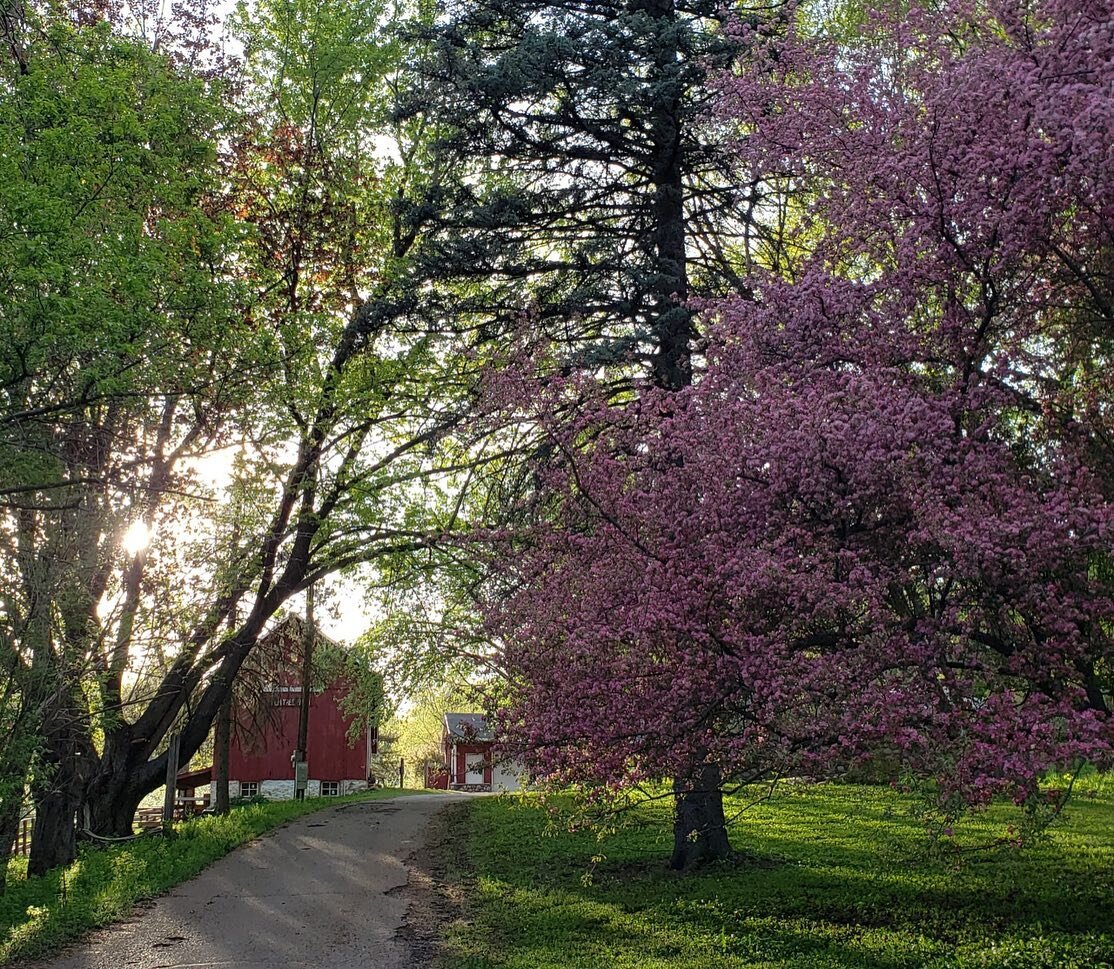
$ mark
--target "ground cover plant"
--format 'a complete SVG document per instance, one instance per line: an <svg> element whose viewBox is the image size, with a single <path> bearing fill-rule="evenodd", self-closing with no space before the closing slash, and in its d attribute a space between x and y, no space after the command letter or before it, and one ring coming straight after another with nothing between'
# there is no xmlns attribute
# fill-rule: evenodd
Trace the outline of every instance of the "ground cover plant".
<svg viewBox="0 0 1114 969"><path fill-rule="evenodd" d="M774 798L749 810L732 836L742 857L683 875L668 871L661 857L672 836L669 799L641 805L615 836L601 842L590 832L553 831L548 815L528 799L478 799L462 809L451 843L461 846L449 877L465 888L465 916L450 929L442 959L442 969L618 967L669 969L725 967L859 967L877 969L904 967L1007 967L1017 969L1114 966L1114 937L1110 917L1114 886L1114 780L1094 777L1042 839L1023 849L966 850L1000 836L1018 809L998 802L930 840L915 799L885 787L834 785L780 787ZM742 801L731 797L726 807L737 809Z"/></svg>
<svg viewBox="0 0 1114 969"><path fill-rule="evenodd" d="M87 848L74 863L41 876L20 878L25 861L12 862L6 894L0 897L0 966L45 954L91 930L126 917L136 903L154 897L192 877L236 847L302 815L352 801L397 795L398 790L386 788L340 798L313 798L302 801L253 802L234 807L228 815L196 818L176 825L172 839L153 834L109 848Z"/></svg>

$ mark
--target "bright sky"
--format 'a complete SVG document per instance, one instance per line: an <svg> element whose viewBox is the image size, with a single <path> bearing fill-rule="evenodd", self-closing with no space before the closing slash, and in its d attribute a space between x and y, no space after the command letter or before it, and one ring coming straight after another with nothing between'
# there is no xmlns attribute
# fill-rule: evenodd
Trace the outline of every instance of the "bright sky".
<svg viewBox="0 0 1114 969"><path fill-rule="evenodd" d="M374 610L369 607L364 587L352 577L334 576L318 585L315 618L318 626L328 637L351 646L367 629L376 617ZM231 447L205 455L191 464L201 491L213 494L219 500L231 483L236 451ZM131 556L146 548L153 539L183 540L196 536L197 527L205 528L204 519L184 518L173 522L170 534L156 535L145 521L136 519L128 526L123 538L123 548ZM114 595L107 595L97 611L105 619L122 604L120 590ZM305 614L305 596L300 594L287 601L284 611Z"/></svg>
<svg viewBox="0 0 1114 969"><path fill-rule="evenodd" d="M365 593L358 583L348 578L337 577L326 581L318 591L318 601L323 604L317 611L317 621L324 634L344 643L351 644L363 634L375 617L367 606ZM218 496L230 485L236 450L231 447L207 455L193 462L192 467L202 488ZM148 526L139 520L130 525L125 537L125 547L131 554L146 546L152 537ZM238 7L239 0L215 0L213 11L222 22ZM304 612L304 597L299 596L287 601L286 611ZM110 611L116 603L107 601L101 605L104 612ZM161 13L169 12L170 0L162 0ZM184 535L192 527L185 522L180 526ZM381 147L393 150L393 143ZM247 0L249 7L253 0Z"/></svg>
<svg viewBox="0 0 1114 969"><path fill-rule="evenodd" d="M337 576L326 580L318 588L317 596L319 605L315 612L315 619L320 629L331 638L350 645L363 634L374 619L365 602L366 597L359 583L347 578ZM235 455L235 448L228 448L208 454L193 464L200 483L218 495L230 486ZM289 599L285 607L286 611L304 614L304 595ZM283 455L288 461L294 458L294 449L292 444L289 454Z"/></svg>

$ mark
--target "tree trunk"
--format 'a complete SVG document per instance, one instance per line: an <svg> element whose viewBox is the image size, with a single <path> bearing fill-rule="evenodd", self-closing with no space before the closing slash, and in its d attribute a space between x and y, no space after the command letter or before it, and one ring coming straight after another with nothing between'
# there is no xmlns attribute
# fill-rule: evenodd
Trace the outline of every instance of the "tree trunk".
<svg viewBox="0 0 1114 969"><path fill-rule="evenodd" d="M674 830L674 848L669 867L675 870L687 870L711 861L723 860L729 856L731 847L727 832L722 800L722 779L718 766L705 764L698 768L691 780L676 779L674 783L675 805Z"/></svg>
<svg viewBox="0 0 1114 969"><path fill-rule="evenodd" d="M650 124L653 144L654 226L657 278L656 294L658 312L654 324L657 348L653 363L654 384L670 391L678 391L692 384L691 350L694 333L692 313L686 304L689 293L688 266L688 226L685 208L685 160L683 104L685 87L682 75L683 52L676 50L676 6L674 0L640 0L634 5L645 10L659 22L655 51L654 80L657 93ZM702 764L688 777L675 778L674 848L670 864L674 870L684 870L709 861L723 859L731 852L722 805L721 778L718 766Z"/></svg>
<svg viewBox="0 0 1114 969"><path fill-rule="evenodd" d="M40 778L32 784L31 794L35 809L28 874L40 875L53 868L73 862L77 854L78 811L84 803L86 786L96 764L96 752L77 702L62 689L53 698L44 720L43 770Z"/></svg>
<svg viewBox="0 0 1114 969"><path fill-rule="evenodd" d="M229 785L230 775L229 763L231 734L231 711L232 699L231 691L222 704L217 717L214 736L214 761L212 783L213 805L216 815L226 815L230 809Z"/></svg>
<svg viewBox="0 0 1114 969"><path fill-rule="evenodd" d="M104 751L95 766L86 790L90 829L95 835L121 837L133 834L134 814L143 797L165 784L167 753L148 759L151 749L167 732L162 723L143 731L135 725L120 724L106 738ZM228 671L226 677L214 676L185 722L179 767L195 754L213 727L235 671ZM170 726L175 722L166 716Z"/></svg>
<svg viewBox="0 0 1114 969"><path fill-rule="evenodd" d="M150 703L136 724L119 723L106 735L105 748L88 787L91 832L103 836L123 836L132 834L134 813L143 797L165 784L167 753L153 757L153 750L175 723L178 712L200 675L195 672L193 680L183 675L164 677L161 695ZM234 644L236 655L225 660L208 682L183 723L180 764L187 763L200 747L211 730L243 659L254 645L263 621L262 612L241 627L242 640L225 640Z"/></svg>
<svg viewBox="0 0 1114 969"><path fill-rule="evenodd" d="M28 875L42 875L54 868L71 863L77 856L76 817L82 799L72 784L62 783L45 792L41 791L35 799L35 815L32 829L31 850L28 866Z"/></svg>
<svg viewBox="0 0 1114 969"><path fill-rule="evenodd" d="M657 346L653 362L653 380L657 386L670 390L678 390L690 384L692 379L690 358L693 333L692 313L687 304L689 289L684 173L686 165L682 115L685 86L682 77L683 52L677 50L677 14L674 0L642 0L634 6L641 7L657 22L653 74L654 101L651 112L653 207L653 239L656 276L652 291L655 304L652 325Z"/></svg>
<svg viewBox="0 0 1114 969"><path fill-rule="evenodd" d="M102 785L90 793L85 806L89 813L89 830L103 837L126 837L133 834L135 814L141 801L149 791L125 782L109 787Z"/></svg>
<svg viewBox="0 0 1114 969"><path fill-rule="evenodd" d="M6 887L6 879L8 866L11 855L11 850L19 831L21 807L21 798L8 797L0 805L0 897L4 894Z"/></svg>
<svg viewBox="0 0 1114 969"><path fill-rule="evenodd" d="M92 771L85 789L84 819L93 834L104 837L124 837L133 834L135 809L147 792L138 782L128 755L136 746L130 726L121 720L106 730L102 752Z"/></svg>

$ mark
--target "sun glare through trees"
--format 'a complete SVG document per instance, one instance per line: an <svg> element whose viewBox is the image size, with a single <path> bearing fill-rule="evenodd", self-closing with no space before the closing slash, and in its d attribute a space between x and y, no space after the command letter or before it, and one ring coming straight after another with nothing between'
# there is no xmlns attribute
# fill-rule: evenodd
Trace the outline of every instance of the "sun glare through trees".
<svg viewBox="0 0 1114 969"><path fill-rule="evenodd" d="M503 808L411 808L379 835L423 846L411 859L482 927L509 902L477 887L487 877L518 899L519 874L485 852L498 826L554 834L592 892L614 837L636 884L639 863L673 870L644 880L648 911L681 884L671 937L710 945L707 965L1114 965L1114 939L1062 912L1088 867L1077 844L1110 858L1108 772L1114 769L1114 14L1113 0L755 0L244 0L0 0L0 897L1 953L36 953L124 913L137 894L66 916L64 884L83 870L155 863L132 839L157 826L169 855L151 893L195 872L173 825L269 799L346 798L375 785L443 789L448 803L502 788L519 789L529 822ZM786 790L876 813L823 816L861 847L885 810L936 896L932 926L952 902L964 925L936 933L920 956L845 899L847 884L898 877L802 848ZM526 896L505 937L442 929L439 909L427 934L374 930L454 966L603 964L595 941L554 923L569 949L541 949L523 926L539 901ZM1026 866L1047 873L1064 856L1064 883L1001 908L1005 949L943 871L979 858ZM839 917L775 907L770 915L795 941L775 944L746 901L766 885L792 899L829 899ZM250 835L257 824L200 822L206 862ZM719 954L693 891L723 878ZM700 964L690 941L662 943L653 966ZM758 815L785 832L785 855L747 826ZM598 911L626 926L632 897L625 887ZM620 932L611 965L645 966ZM340 905L321 939L353 936ZM837 953L836 935L884 933ZM343 844L317 858L342 865Z"/></svg>

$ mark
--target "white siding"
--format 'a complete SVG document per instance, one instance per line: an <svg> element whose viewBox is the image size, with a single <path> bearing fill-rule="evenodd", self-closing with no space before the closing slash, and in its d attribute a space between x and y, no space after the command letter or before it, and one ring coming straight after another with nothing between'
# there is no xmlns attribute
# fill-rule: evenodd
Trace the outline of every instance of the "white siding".
<svg viewBox="0 0 1114 969"><path fill-rule="evenodd" d="M515 760L495 763L493 770L492 785L492 791L518 791L522 788L521 779L522 767Z"/></svg>

